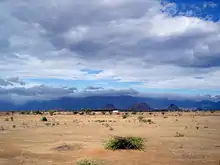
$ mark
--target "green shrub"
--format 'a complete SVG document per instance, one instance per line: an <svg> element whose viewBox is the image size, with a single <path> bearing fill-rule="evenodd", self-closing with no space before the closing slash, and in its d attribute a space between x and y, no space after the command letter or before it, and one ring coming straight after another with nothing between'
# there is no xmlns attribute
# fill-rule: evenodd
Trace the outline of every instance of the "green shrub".
<svg viewBox="0 0 220 165"><path fill-rule="evenodd" d="M42 117L41 121L48 121L46 117L44 117L46 116Z"/></svg>
<svg viewBox="0 0 220 165"><path fill-rule="evenodd" d="M103 165L104 163L100 161L88 159L83 159L79 161L75 164L78 165Z"/></svg>
<svg viewBox="0 0 220 165"><path fill-rule="evenodd" d="M111 150L139 150L144 149L144 142L142 138L138 137L115 137L111 139L106 143L105 148Z"/></svg>
<svg viewBox="0 0 220 165"><path fill-rule="evenodd" d="M53 116L55 112L55 110L50 110L49 113L52 117Z"/></svg>

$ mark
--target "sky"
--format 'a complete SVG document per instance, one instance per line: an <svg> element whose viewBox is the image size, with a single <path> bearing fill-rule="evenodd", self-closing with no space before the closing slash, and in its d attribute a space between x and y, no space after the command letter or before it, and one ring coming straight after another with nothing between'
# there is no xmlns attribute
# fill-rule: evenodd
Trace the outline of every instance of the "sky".
<svg viewBox="0 0 220 165"><path fill-rule="evenodd" d="M63 1L57 0L20 0L16 3L12 0L0 0L0 99L17 101L18 102L31 99L49 99L66 96L80 96L111 93L116 94L173 96L173 94L180 96L192 97L197 96L201 97L206 96L214 97L220 95L220 5L219 1L191 0L97 0L67 0Z"/></svg>

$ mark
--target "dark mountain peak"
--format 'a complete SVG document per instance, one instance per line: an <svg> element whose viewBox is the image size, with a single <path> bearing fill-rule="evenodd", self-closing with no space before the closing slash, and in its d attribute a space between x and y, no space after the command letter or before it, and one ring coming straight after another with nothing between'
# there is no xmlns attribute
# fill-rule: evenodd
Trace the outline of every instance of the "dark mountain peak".
<svg viewBox="0 0 220 165"><path fill-rule="evenodd" d="M137 111L150 111L152 109L147 103L141 102L139 103L137 103L131 107L132 110Z"/></svg>
<svg viewBox="0 0 220 165"><path fill-rule="evenodd" d="M174 104L170 104L170 107L169 105L168 110L172 111L176 111L180 110L178 106Z"/></svg>
<svg viewBox="0 0 220 165"><path fill-rule="evenodd" d="M114 105L112 104L106 104L105 109L108 110L112 110L116 109Z"/></svg>

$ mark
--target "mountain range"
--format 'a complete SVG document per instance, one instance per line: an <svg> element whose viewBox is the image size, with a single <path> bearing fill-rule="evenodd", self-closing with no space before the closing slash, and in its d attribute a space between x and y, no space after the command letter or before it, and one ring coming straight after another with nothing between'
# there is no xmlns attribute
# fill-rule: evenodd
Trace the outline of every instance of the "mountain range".
<svg viewBox="0 0 220 165"><path fill-rule="evenodd" d="M146 103L146 105L154 109L166 109L171 106L171 107L176 106L180 108L189 108L205 110L215 110L220 109L220 101L218 102L211 101L207 100L200 101L186 100L171 100L164 98L153 98L141 97L127 96L123 95L121 96L100 96L80 97L76 98L70 97L65 97L58 99L53 100L29 101L23 104L17 104L10 102L8 102L0 101L0 111L15 110L44 110L57 109L57 108L65 110L78 110L82 108L99 109L106 107L106 105L111 105L111 107L114 107L120 109L128 109L135 105L139 103ZM137 105L141 108L142 105Z"/></svg>

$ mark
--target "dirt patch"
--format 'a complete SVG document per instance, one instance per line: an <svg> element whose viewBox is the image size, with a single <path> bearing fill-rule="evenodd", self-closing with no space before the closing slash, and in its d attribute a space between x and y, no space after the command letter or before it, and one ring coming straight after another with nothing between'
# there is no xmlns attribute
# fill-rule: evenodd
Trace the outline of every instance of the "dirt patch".
<svg viewBox="0 0 220 165"><path fill-rule="evenodd" d="M63 144L61 145L60 145L56 147L52 148L52 150L59 151L59 152L66 151L76 151L82 149L82 145L80 144L72 144L74 145L67 144Z"/></svg>

